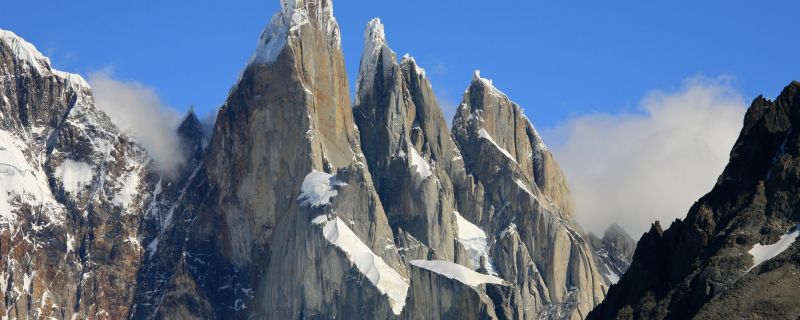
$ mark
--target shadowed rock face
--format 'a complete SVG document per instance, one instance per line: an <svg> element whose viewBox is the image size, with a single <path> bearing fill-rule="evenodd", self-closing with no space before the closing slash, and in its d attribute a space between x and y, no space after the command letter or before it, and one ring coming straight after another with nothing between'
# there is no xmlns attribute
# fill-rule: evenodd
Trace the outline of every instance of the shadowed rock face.
<svg viewBox="0 0 800 320"><path fill-rule="evenodd" d="M800 83L792 82L774 102L759 96L752 104L745 117L743 129L731 153L730 161L712 190L694 204L684 220L677 220L665 231L657 222L639 241L632 264L620 281L609 290L607 299L590 314L590 319L683 319L692 317L710 319L730 317L781 318L793 319L800 315L800 305L795 298L797 285L798 253L797 244L755 267L753 257L749 252L757 244L773 244L800 222L798 207L800 182L800 107Z"/></svg>

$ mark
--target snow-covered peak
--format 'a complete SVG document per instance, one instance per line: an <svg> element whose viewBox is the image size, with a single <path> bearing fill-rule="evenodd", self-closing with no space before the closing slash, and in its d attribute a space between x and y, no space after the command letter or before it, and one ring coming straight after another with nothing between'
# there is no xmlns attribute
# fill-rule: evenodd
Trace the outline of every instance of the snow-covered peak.
<svg viewBox="0 0 800 320"><path fill-rule="evenodd" d="M378 62L385 49L390 56L395 55L388 46L385 35L384 27L379 18L373 18L367 25L364 34L364 47L360 63L357 82L358 86L358 90L356 98L356 104L360 104L361 97L368 92L372 88L377 69Z"/></svg>
<svg viewBox="0 0 800 320"><path fill-rule="evenodd" d="M258 46L250 60L249 64L270 64L274 62L285 47L290 36L298 36L303 26L311 23L312 19L316 21L315 25L319 26L321 32L325 35L329 46L338 49L341 45L341 38L338 24L333 14L332 1L281 0L281 10L274 15L266 29L261 34Z"/></svg>
<svg viewBox="0 0 800 320"><path fill-rule="evenodd" d="M384 26L379 18L373 18L367 25L364 36L365 46L364 51L365 55L369 53L375 54L378 49L379 51L381 46L388 46L386 40Z"/></svg>
<svg viewBox="0 0 800 320"><path fill-rule="evenodd" d="M25 62L25 66L32 69L42 76L51 75L58 77L65 81L71 85L75 85L87 89L91 87L88 84L80 75L68 73L52 69L50 60L37 50L35 46L28 42L11 31L0 29L0 41L6 44L11 50L13 55L19 60Z"/></svg>

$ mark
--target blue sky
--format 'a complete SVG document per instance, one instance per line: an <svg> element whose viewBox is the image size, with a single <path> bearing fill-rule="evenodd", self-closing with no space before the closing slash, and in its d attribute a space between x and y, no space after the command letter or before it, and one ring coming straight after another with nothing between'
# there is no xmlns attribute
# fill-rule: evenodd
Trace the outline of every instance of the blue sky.
<svg viewBox="0 0 800 320"><path fill-rule="evenodd" d="M796 59L800 46L795 30L800 5L795 1L501 1L427 0L385 1L338 0L333 3L343 32L343 47L352 83L362 49L362 30L370 17L383 18L389 43L398 54L410 52L428 72L443 103L457 104L475 68L524 107L538 127L552 127L576 115L598 112L616 113L635 110L637 103L651 90L676 90L686 77L728 75L734 77L733 85L748 100L761 93L773 98L790 80L800 78L800 65ZM168 105L181 110L194 103L200 111L212 110L222 104L230 87L255 47L259 34L278 7L278 0L242 2L228 1L147 1L13 1L5 4L0 27L18 33L51 57L57 69L85 74L102 69L113 68L114 77L151 86Z"/></svg>

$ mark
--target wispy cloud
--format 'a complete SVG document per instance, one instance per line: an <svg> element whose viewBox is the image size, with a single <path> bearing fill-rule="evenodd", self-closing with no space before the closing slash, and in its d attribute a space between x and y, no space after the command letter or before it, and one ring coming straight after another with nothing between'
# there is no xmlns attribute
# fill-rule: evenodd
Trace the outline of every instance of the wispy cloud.
<svg viewBox="0 0 800 320"><path fill-rule="evenodd" d="M170 172L183 163L184 159L181 151L180 142L176 129L181 120L181 116L173 109L165 105L160 99L154 89L134 81L125 81L114 78L110 70L103 70L89 74L89 81L93 89L96 107L105 112L116 126L129 134L148 151L151 156L156 160L163 171Z"/></svg>
<svg viewBox="0 0 800 320"><path fill-rule="evenodd" d="M746 107L744 99L732 86L729 76L711 79L699 77L686 80L678 92L652 92L640 102L640 112L632 114L595 114L576 117L545 134L557 143L551 146L568 178L577 208L577 218L589 231L600 232L611 222L619 223L636 238L648 229L651 223L658 220L667 225L676 218L683 218L694 201L711 189L727 163L730 151L741 128Z"/></svg>

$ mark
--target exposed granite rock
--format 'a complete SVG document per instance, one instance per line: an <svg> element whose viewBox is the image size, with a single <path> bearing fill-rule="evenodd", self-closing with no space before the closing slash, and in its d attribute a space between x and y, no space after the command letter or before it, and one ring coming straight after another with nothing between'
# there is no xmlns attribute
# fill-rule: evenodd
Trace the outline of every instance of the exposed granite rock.
<svg viewBox="0 0 800 320"><path fill-rule="evenodd" d="M524 244L526 256L511 255L494 248L491 254L503 279L518 279L517 286L529 290L521 290L523 301L539 301L527 304L526 317L564 318L583 318L604 296L605 281L598 271L594 254L584 236L583 231L573 219L565 178L533 126L523 114L521 108L476 72L453 121L452 133L461 150L468 174L474 178L478 210L466 218L481 226L497 239L496 244L503 244L503 238L512 235L519 238L516 242ZM513 256L522 257L514 260L502 260ZM545 309L532 309L538 305L544 305ZM534 291L533 288L543 288L546 292ZM522 270L527 278L519 278Z"/></svg>
<svg viewBox="0 0 800 320"><path fill-rule="evenodd" d="M393 51L387 46L381 22L375 18L368 26L365 35L365 51L361 61L357 102L354 108L355 120L362 136L362 145L369 169L393 230L403 230L430 249L431 258L455 261L459 247L456 242L456 229L454 189L447 172L458 150L446 130L447 125L432 93L431 86L422 69L408 56L399 64ZM460 262L466 263L467 259L462 252Z"/></svg>
<svg viewBox="0 0 800 320"><path fill-rule="evenodd" d="M791 299L797 289L791 276L786 279L778 279L783 275L793 275L798 266L796 243L774 258L755 266L751 249L757 244L772 244L798 224L800 200L800 129L800 83L792 82L774 102L761 97L754 100L745 117L743 129L731 153L730 161L712 190L694 204L684 220L677 220L664 232L657 222L639 241L632 264L619 283L610 289L606 300L590 314L590 319L654 319L717 318L731 315L748 318L798 318L798 299Z"/></svg>

